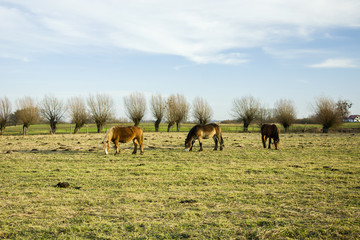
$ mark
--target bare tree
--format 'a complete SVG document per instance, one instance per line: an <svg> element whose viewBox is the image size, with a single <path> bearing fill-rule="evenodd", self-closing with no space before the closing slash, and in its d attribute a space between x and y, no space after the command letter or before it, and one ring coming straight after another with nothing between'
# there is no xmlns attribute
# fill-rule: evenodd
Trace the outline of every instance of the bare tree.
<svg viewBox="0 0 360 240"><path fill-rule="evenodd" d="M175 124L176 116L176 108L175 95L170 95L167 100L166 103L166 112L165 117L168 124L167 132L170 132L171 127Z"/></svg>
<svg viewBox="0 0 360 240"><path fill-rule="evenodd" d="M1 136L5 130L7 124L9 123L11 115L11 103L9 99L5 96L4 98L0 99L0 126Z"/></svg>
<svg viewBox="0 0 360 240"><path fill-rule="evenodd" d="M75 134L79 132L79 131L84 125L88 119L88 111L87 113L85 102L83 98L79 97L73 97L68 100L68 109L71 119L72 122L75 123L75 127L74 132Z"/></svg>
<svg viewBox="0 0 360 240"><path fill-rule="evenodd" d="M256 119L260 127L265 123L269 123L273 121L274 117L274 109L269 109L263 106L260 106L258 112Z"/></svg>
<svg viewBox="0 0 360 240"><path fill-rule="evenodd" d="M286 133L291 125L292 125L296 118L296 113L295 109L294 104L291 100L283 99L279 99L275 104L275 117L280 124L284 127L285 131Z"/></svg>
<svg viewBox="0 0 360 240"><path fill-rule="evenodd" d="M244 131L244 132L248 131L248 127L252 121L256 118L260 107L260 102L253 97L251 96L245 96L247 97L237 98L233 101L233 105L232 112L233 116L240 121L243 121Z"/></svg>
<svg viewBox="0 0 360 240"><path fill-rule="evenodd" d="M213 115L213 112L211 107L206 100L200 97L196 97L194 100L193 105L193 118L200 124L207 124L211 119Z"/></svg>
<svg viewBox="0 0 360 240"><path fill-rule="evenodd" d="M90 95L87 100L87 101L91 118L96 123L97 127L97 132L100 133L103 128L104 124L113 116L112 110L113 112L113 107L114 103L113 99L109 96L105 94L98 94L94 96Z"/></svg>
<svg viewBox="0 0 360 240"><path fill-rule="evenodd" d="M350 113L349 109L352 107L352 103L348 100L338 100L337 105L338 109L340 110L343 121L349 117Z"/></svg>
<svg viewBox="0 0 360 240"><path fill-rule="evenodd" d="M124 103L126 115L127 115L129 119L133 121L135 126L138 126L140 122L143 118L145 114L146 110L146 99L144 94L138 92L134 92L129 95L130 96L124 97Z"/></svg>
<svg viewBox="0 0 360 240"><path fill-rule="evenodd" d="M34 101L31 97L26 96L23 98L18 100L18 105L19 109L17 110L15 114L17 119L19 120L22 125L23 123L23 134L26 135L30 126L31 125L39 121L40 117L39 116L39 111Z"/></svg>
<svg viewBox="0 0 360 240"><path fill-rule="evenodd" d="M332 99L327 97L318 97L320 98L316 99L314 110L315 110L315 117L316 121L320 123L323 127L322 131L324 132L322 133L327 133L329 129L329 128L334 127L341 125L342 121L341 111L338 107L336 102Z"/></svg>
<svg viewBox="0 0 360 240"><path fill-rule="evenodd" d="M66 111L66 107L63 102L64 101L60 100L54 96L46 95L41 102L39 106L40 108L40 112L41 116L49 122L51 134L55 134L57 129L57 124L63 117Z"/></svg>
<svg viewBox="0 0 360 240"><path fill-rule="evenodd" d="M176 123L178 133L180 130L180 123L187 120L188 115L189 113L190 107L185 98L183 95L178 94L174 95L174 94L168 97L167 103L167 107L166 118L169 124L168 127L168 133L170 130L171 126L175 124Z"/></svg>
<svg viewBox="0 0 360 240"><path fill-rule="evenodd" d="M165 101L160 94L156 94L158 95L153 95L151 99L151 111L155 119L155 132L158 132L159 130L159 126L161 122L164 117L166 110L166 103Z"/></svg>

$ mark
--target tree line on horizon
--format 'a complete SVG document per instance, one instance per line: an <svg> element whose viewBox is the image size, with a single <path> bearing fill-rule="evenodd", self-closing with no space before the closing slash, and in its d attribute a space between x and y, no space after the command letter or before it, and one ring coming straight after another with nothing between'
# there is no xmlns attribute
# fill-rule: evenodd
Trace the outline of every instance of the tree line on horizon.
<svg viewBox="0 0 360 240"><path fill-rule="evenodd" d="M97 132L101 132L105 124L114 119L114 100L107 94L99 94L93 95L89 95L87 99L78 96L70 98L66 102L51 95L46 95L37 105L32 97L26 96L17 100L17 109L13 112L11 103L7 97L0 98L0 125L1 135L5 130L6 126L19 123L23 125L23 134L26 135L29 127L41 121L46 121L50 126L50 130L51 134L56 134L57 124L62 121L66 114L70 115L71 123L75 124L74 133L78 133L81 128L87 123L91 122L96 124L97 128ZM190 114L196 123L201 124L206 124L210 122L213 116L213 111L209 103L203 97L196 97L192 104L188 103L184 95L178 94L173 94L166 98L159 94L153 94L150 100L150 110L154 120L155 130L157 133L161 122L165 122L168 124L167 131L169 132L174 125L179 132L181 123L188 121ZM233 100L231 112L234 121L243 123L244 131L247 131L250 124L255 121L260 125L267 123L276 122L282 125L286 132L296 119L296 113L294 102L288 99L281 99L275 102L273 109L268 109L263 106L260 101L252 96L244 96ZM352 103L347 100L340 100L336 101L329 97L320 97L315 99L314 112L311 119L322 125L324 133L328 132L329 128L339 126L349 114ZM134 92L124 97L124 104L126 116L137 126L143 119L147 110L147 103L144 93Z"/></svg>

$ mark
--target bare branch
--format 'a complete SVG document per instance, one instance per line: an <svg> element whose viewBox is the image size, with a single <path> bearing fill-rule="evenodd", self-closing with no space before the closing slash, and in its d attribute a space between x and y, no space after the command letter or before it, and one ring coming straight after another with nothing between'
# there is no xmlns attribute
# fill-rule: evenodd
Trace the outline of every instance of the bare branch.
<svg viewBox="0 0 360 240"><path fill-rule="evenodd" d="M4 98L0 99L0 129L2 135L4 131L5 130L6 126L10 120L11 114L11 103L9 99L5 96Z"/></svg>
<svg viewBox="0 0 360 240"><path fill-rule="evenodd" d="M247 97L237 98L233 101L232 115L237 119L240 121L243 121L244 127L244 131L247 131L250 124L257 116L258 112L260 108L260 102L253 97L251 96L245 96Z"/></svg>
<svg viewBox="0 0 360 240"><path fill-rule="evenodd" d="M336 102L333 99L325 97L320 97L316 100L315 105L315 118L323 127L323 133L327 133L329 128L334 127L341 125L342 121L342 119L341 112L337 106Z"/></svg>
<svg viewBox="0 0 360 240"><path fill-rule="evenodd" d="M46 95L40 104L40 113L50 124L51 133L55 135L57 127L56 126L58 122L62 119L66 111L66 108L62 100L60 100L53 96Z"/></svg>
<svg viewBox="0 0 360 240"><path fill-rule="evenodd" d="M97 125L97 130L99 134L103 128L104 124L113 116L113 107L114 103L113 99L109 96L105 94L98 94L94 96L90 95L87 100L87 101L91 117Z"/></svg>
<svg viewBox="0 0 360 240"><path fill-rule="evenodd" d="M80 97L74 97L68 100L68 109L71 119L72 122L76 124L75 125L74 133L78 133L79 131L84 125L88 119L88 115L89 115L86 109L86 107L84 99Z"/></svg>
<svg viewBox="0 0 360 240"><path fill-rule="evenodd" d="M124 97L124 103L126 114L130 119L134 122L135 126L138 126L140 122L143 118L145 114L146 110L146 100L145 95L141 93L135 92L126 97Z"/></svg>
<svg viewBox="0 0 360 240"><path fill-rule="evenodd" d="M165 101L160 94L156 94L158 95L153 95L151 99L151 111L155 119L156 119L155 124L155 131L158 132L159 130L159 125L164 117L166 110L166 103Z"/></svg>
<svg viewBox="0 0 360 240"><path fill-rule="evenodd" d="M33 124L39 121L39 111L34 101L31 97L27 96L23 98L18 100L18 105L19 109L15 114L17 118L23 125L23 132L25 136L27 133L28 128Z"/></svg>
<svg viewBox="0 0 360 240"><path fill-rule="evenodd" d="M196 97L194 100L193 105L193 117L198 123L203 124L207 124L211 119L213 115L213 112L211 107L206 100L200 97Z"/></svg>
<svg viewBox="0 0 360 240"><path fill-rule="evenodd" d="M295 109L294 104L291 100L285 99L279 99L275 104L275 116L279 123L284 127L285 131L288 131L289 128L295 120L296 118L296 113Z"/></svg>
<svg viewBox="0 0 360 240"><path fill-rule="evenodd" d="M167 105L166 118L169 124L168 126L168 130L169 132L171 126L176 123L178 132L180 129L180 123L186 121L189 113L190 107L185 98L183 95L178 94L174 95L175 94L168 96Z"/></svg>

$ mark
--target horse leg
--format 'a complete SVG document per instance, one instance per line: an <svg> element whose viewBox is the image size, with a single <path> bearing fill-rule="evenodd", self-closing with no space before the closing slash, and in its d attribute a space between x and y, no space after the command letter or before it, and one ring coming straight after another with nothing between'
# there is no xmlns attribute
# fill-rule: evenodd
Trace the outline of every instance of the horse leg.
<svg viewBox="0 0 360 240"><path fill-rule="evenodd" d="M195 137L192 141L191 148L190 146L189 152L190 150L191 152L194 145L195 141Z"/></svg>
<svg viewBox="0 0 360 240"><path fill-rule="evenodd" d="M142 136L137 139L137 140L140 146L140 153L142 156L143 152L143 135L140 135Z"/></svg>
<svg viewBox="0 0 360 240"><path fill-rule="evenodd" d="M199 137L198 140L199 140L200 150L198 151L203 151L202 144L202 138Z"/></svg>
<svg viewBox="0 0 360 240"><path fill-rule="evenodd" d="M223 139L221 133L220 135L220 140L219 138L220 144L220 151L224 150L223 149L224 145Z"/></svg>
<svg viewBox="0 0 360 240"><path fill-rule="evenodd" d="M132 153L132 154L136 154L137 152L137 145L135 137L133 140L134 148L134 149Z"/></svg>
<svg viewBox="0 0 360 240"><path fill-rule="evenodd" d="M218 141L219 143L218 138L218 137L214 135L213 139L215 143L214 151L216 151L218 147Z"/></svg>
<svg viewBox="0 0 360 240"><path fill-rule="evenodd" d="M269 142L268 149L271 149L271 137L269 137Z"/></svg>
<svg viewBox="0 0 360 240"><path fill-rule="evenodd" d="M263 134L262 136L262 139L263 147L266 148L266 138Z"/></svg>
<svg viewBox="0 0 360 240"><path fill-rule="evenodd" d="M114 141L115 147L116 147L116 151L114 155L120 154L119 146L119 142L118 141Z"/></svg>

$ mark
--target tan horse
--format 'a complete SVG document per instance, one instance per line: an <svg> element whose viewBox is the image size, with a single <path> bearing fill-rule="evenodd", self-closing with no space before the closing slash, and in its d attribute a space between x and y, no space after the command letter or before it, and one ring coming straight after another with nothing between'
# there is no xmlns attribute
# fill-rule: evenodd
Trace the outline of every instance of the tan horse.
<svg viewBox="0 0 360 240"><path fill-rule="evenodd" d="M130 142L132 140L134 144L134 150L131 154L136 154L137 150L137 146L139 143L140 147L140 151L141 150L140 154L143 154L143 131L139 128L135 126L122 127L120 126L115 126L113 127L112 127L107 131L105 136L103 140L105 154L106 156L109 152L110 142L114 143L116 147L116 151L115 155L120 153L119 146L119 142L124 143Z"/></svg>
<svg viewBox="0 0 360 240"><path fill-rule="evenodd" d="M215 146L214 150L217 150L218 144L219 142L220 144L220 150L223 150L224 144L223 145L223 140L221 132L221 129L217 124L213 123L209 123L211 124L203 125L197 125L192 128L189 132L185 141L185 151L192 151L193 144L194 144L196 139L199 139L200 149L199 151L203 151L202 144L202 139L214 138Z"/></svg>
<svg viewBox="0 0 360 240"><path fill-rule="evenodd" d="M269 137L269 143L268 147L270 150L271 146L271 139L273 139L275 147L275 149L278 149L279 145L280 137L279 139L280 132L278 128L275 124L272 125L268 124L264 124L263 126L262 124L261 131L263 147L266 148L266 142Z"/></svg>

